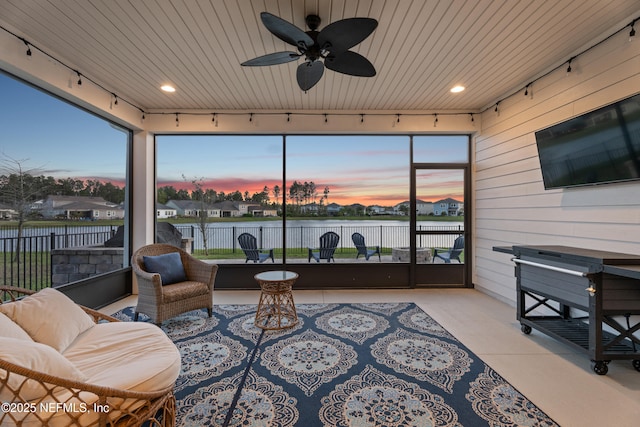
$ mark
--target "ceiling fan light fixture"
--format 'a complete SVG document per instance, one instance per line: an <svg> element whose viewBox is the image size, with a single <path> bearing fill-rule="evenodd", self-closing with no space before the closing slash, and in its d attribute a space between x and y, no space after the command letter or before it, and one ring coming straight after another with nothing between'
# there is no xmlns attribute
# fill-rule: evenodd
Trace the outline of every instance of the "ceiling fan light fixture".
<svg viewBox="0 0 640 427"><path fill-rule="evenodd" d="M461 85L457 85L453 87L450 90L451 93L459 93L465 90L465 87Z"/></svg>
<svg viewBox="0 0 640 427"><path fill-rule="evenodd" d="M286 51L267 54L242 62L241 66L266 66L282 64L296 60L302 56L305 62L299 65L296 71L296 78L300 89L306 92L320 81L325 67L333 71L353 76L366 77L372 77L376 75L375 67L365 58L359 54L349 50L367 38L376 28L378 24L376 20L371 18L350 18L336 21L317 31L321 21L319 15L308 15L305 21L310 30L306 32L281 18L264 11L260 15L262 22L269 31L281 40L297 48L299 52Z"/></svg>

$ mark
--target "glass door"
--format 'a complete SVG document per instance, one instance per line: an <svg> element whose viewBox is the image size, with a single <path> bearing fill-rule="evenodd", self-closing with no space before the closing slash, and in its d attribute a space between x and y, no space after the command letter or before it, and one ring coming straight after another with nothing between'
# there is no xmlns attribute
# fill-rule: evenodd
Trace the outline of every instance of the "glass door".
<svg viewBox="0 0 640 427"><path fill-rule="evenodd" d="M413 165L411 231L412 237L411 282L414 287L433 286L468 286L466 262L469 258L465 243L466 230L465 199L468 167L442 168L442 166L425 166Z"/></svg>

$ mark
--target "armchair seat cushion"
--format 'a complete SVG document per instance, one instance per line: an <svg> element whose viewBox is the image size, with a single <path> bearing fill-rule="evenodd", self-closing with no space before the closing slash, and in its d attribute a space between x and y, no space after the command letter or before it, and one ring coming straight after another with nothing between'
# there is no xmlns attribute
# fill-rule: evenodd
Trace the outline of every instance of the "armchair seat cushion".
<svg viewBox="0 0 640 427"><path fill-rule="evenodd" d="M194 281L186 281L175 284L169 285L163 287L163 294L164 302L174 302L194 297L205 295L209 294L209 289L206 283Z"/></svg>

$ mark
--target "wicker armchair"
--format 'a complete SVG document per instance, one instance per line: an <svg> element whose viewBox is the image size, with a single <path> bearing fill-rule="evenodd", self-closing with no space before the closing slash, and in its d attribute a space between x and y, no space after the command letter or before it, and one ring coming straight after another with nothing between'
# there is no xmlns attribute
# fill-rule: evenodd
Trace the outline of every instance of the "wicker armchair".
<svg viewBox="0 0 640 427"><path fill-rule="evenodd" d="M89 426L128 426L171 427L175 425L175 407L176 403L172 385L164 389L147 392L124 390L87 383L54 376L20 366L0 359L0 393L3 403L14 410L0 411L0 425L33 426L67 426L72 427ZM35 291L14 287L0 286L0 304L9 304L26 295L34 295ZM36 382L44 395L35 401L25 402L20 394L23 389L29 386L33 387ZM116 319L88 308L81 306L84 311L91 316L96 323L107 322L120 322ZM102 412L92 410L98 407L109 408Z"/></svg>
<svg viewBox="0 0 640 427"><path fill-rule="evenodd" d="M138 300L135 312L136 321L140 312L149 316L153 322L158 325L163 321L189 311L206 308L210 317L212 315L214 282L218 269L217 265L203 262L193 257L183 250L168 244L152 244L141 247L132 256L132 268L137 278L138 288ZM178 251L187 277L186 281L176 283L163 286L160 274L147 272L145 268L144 256L155 256L165 254Z"/></svg>

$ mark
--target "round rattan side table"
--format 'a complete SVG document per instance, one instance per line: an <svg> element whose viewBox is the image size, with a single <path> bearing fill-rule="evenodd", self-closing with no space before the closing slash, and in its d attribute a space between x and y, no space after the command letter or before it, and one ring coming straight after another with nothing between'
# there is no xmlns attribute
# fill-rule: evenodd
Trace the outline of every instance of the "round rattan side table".
<svg viewBox="0 0 640 427"><path fill-rule="evenodd" d="M269 271L257 274L254 276L261 288L261 293L254 322L255 326L267 330L277 330L289 328L294 326L298 323L298 319L292 293L292 287L298 277L297 273L289 271Z"/></svg>

